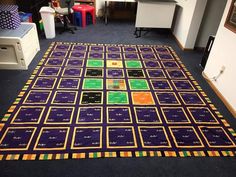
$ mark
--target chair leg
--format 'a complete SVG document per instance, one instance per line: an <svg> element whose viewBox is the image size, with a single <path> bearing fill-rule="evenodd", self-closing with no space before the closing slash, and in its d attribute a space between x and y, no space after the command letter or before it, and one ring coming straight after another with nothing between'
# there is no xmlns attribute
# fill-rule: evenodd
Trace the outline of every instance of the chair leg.
<svg viewBox="0 0 236 177"><path fill-rule="evenodd" d="M77 30L76 24L77 26L76 21L75 14L72 14L72 19L74 26L74 30Z"/></svg>
<svg viewBox="0 0 236 177"><path fill-rule="evenodd" d="M63 29L60 33L61 34L64 32L68 31L72 33L73 35L74 33L73 29L68 26L68 23L67 18L68 18L65 14L63 17L64 24Z"/></svg>
<svg viewBox="0 0 236 177"><path fill-rule="evenodd" d="M71 23L70 19L66 16L67 21L67 25L69 23Z"/></svg>

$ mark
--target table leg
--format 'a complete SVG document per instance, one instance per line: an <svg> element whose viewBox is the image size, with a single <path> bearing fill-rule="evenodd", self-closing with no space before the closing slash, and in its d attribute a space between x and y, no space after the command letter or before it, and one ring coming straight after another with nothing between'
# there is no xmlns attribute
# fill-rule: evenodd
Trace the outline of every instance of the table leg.
<svg viewBox="0 0 236 177"><path fill-rule="evenodd" d="M138 36L137 35L138 28L135 28L134 35Z"/></svg>
<svg viewBox="0 0 236 177"><path fill-rule="evenodd" d="M140 28L139 31L139 33L138 37L141 37L142 28Z"/></svg>
<svg viewBox="0 0 236 177"><path fill-rule="evenodd" d="M105 21L106 26L107 25L107 21L109 20L107 20L108 16L107 18L108 14L107 5L107 1L105 0L105 13L104 11L105 15L104 13Z"/></svg>
<svg viewBox="0 0 236 177"><path fill-rule="evenodd" d="M141 36L141 34L142 28L135 28L135 30L134 34L136 38L142 37Z"/></svg>

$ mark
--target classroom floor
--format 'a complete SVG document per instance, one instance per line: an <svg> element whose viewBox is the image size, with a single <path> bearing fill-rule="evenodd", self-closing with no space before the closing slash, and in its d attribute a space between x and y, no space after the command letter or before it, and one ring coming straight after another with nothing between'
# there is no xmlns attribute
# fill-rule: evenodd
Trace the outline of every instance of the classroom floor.
<svg viewBox="0 0 236 177"><path fill-rule="evenodd" d="M67 177L78 176L104 176L111 176L115 177L124 176L142 176L146 176L150 177L155 176L182 176L201 176L214 177L218 176L227 177L234 176L236 171L236 162L235 158L210 157L200 158L195 157L187 158L170 158L160 157L148 158L117 158L74 160L44 161L0 161L0 177L15 176L13 177L38 176L50 177L57 176ZM2 117L13 102L36 66L49 46L51 42L55 41L66 42L96 43L119 44L155 44L168 45L172 47L188 69L218 109L223 115L234 129L236 129L236 121L206 82L201 75L202 70L199 65L203 53L198 51L181 51L170 32L165 30L154 30L146 33L140 38L135 38L133 34L134 30L134 23L130 22L120 22L110 21L107 26L99 20L96 25L90 25L83 29L79 27L75 34L65 33L59 35L58 33L55 39L51 40L46 40L42 35L40 41L41 50L37 55L30 65L29 70L25 71L0 71L0 117Z"/></svg>

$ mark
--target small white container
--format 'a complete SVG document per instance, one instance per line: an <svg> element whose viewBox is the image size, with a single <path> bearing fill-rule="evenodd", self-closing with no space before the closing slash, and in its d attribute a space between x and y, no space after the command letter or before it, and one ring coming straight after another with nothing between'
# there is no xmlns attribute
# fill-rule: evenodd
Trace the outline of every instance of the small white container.
<svg viewBox="0 0 236 177"><path fill-rule="evenodd" d="M43 22L45 34L47 39L50 39L55 38L55 22L54 20L55 10L50 7L42 7L40 10L40 12Z"/></svg>

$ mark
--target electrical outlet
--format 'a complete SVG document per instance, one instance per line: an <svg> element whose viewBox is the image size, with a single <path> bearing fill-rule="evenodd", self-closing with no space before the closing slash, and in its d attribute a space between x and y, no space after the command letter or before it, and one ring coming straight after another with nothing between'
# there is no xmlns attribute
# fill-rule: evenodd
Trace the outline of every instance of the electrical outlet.
<svg viewBox="0 0 236 177"><path fill-rule="evenodd" d="M226 69L224 65L223 65L220 70L218 74L219 75L217 75L210 79L212 80L216 82L217 82L218 78L222 75L225 70Z"/></svg>
<svg viewBox="0 0 236 177"><path fill-rule="evenodd" d="M220 71L221 75L225 70L225 66L222 66Z"/></svg>

